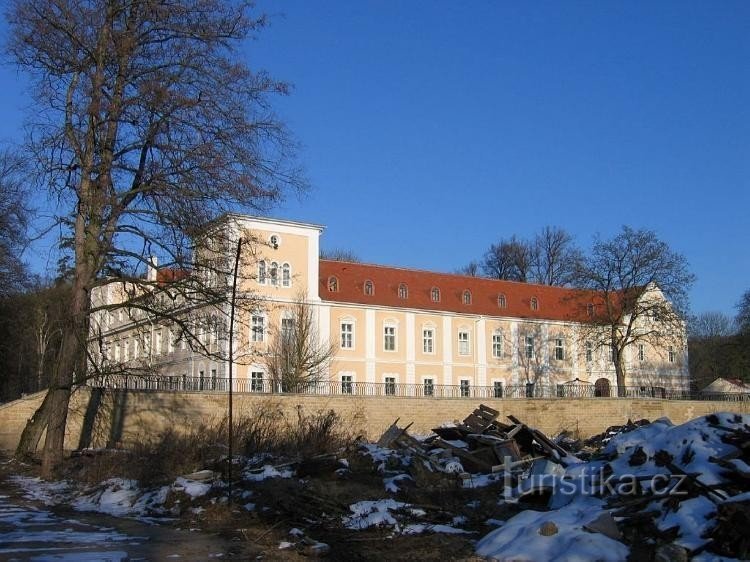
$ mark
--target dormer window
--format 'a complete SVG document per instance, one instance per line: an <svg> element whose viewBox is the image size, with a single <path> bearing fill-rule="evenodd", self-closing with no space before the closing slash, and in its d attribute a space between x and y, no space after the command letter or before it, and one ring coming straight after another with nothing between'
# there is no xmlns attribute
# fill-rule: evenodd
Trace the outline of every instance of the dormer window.
<svg viewBox="0 0 750 562"><path fill-rule="evenodd" d="M530 300L530 307L532 311L537 311L539 306L538 301L539 300L535 297L532 297Z"/></svg>
<svg viewBox="0 0 750 562"><path fill-rule="evenodd" d="M439 288L435 287L434 286L431 290L431 298L432 302L440 302L440 292Z"/></svg>
<svg viewBox="0 0 750 562"><path fill-rule="evenodd" d="M398 294L399 298L403 299L407 299L408 297L408 288L406 284L402 283L399 286L398 290Z"/></svg>
<svg viewBox="0 0 750 562"><path fill-rule="evenodd" d="M472 302L472 296L470 291L469 290L465 290L462 297L462 301L464 305L470 305Z"/></svg>
<svg viewBox="0 0 750 562"><path fill-rule="evenodd" d="M500 308L507 308L507 304L506 297L504 294L499 294L497 300L499 309Z"/></svg>
<svg viewBox="0 0 750 562"><path fill-rule="evenodd" d="M338 284L338 280L335 276L331 276L328 280L328 290L331 292L338 292L339 289Z"/></svg>
<svg viewBox="0 0 750 562"><path fill-rule="evenodd" d="M373 296L374 294L374 285L372 281L370 280L366 280L364 284L364 294L367 296Z"/></svg>
<svg viewBox="0 0 750 562"><path fill-rule="evenodd" d="M589 317L593 317L594 315L594 311L595 309L593 304L591 303L590 302L587 306L587 312Z"/></svg>

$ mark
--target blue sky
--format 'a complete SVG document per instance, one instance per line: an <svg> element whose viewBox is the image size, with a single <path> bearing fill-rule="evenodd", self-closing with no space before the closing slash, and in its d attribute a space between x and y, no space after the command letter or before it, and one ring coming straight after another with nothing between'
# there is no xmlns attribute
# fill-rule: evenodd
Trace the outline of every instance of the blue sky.
<svg viewBox="0 0 750 562"><path fill-rule="evenodd" d="M512 235L531 236L545 225L558 225L570 231L585 248L596 233L609 237L624 224L652 229L674 249L685 254L698 279L690 295L693 311L719 310L732 314L742 292L750 287L750 112L750 2L326 2L258 0L258 8L271 15L271 26L245 49L250 64L294 84L292 96L279 100L275 107L303 145L301 158L314 188L304 199L289 198L273 215L327 225L322 246L350 249L365 261L449 272L480 255L492 241ZM12 68L2 68L0 137L12 138L20 128L24 89ZM30 260L41 265L43 251Z"/></svg>

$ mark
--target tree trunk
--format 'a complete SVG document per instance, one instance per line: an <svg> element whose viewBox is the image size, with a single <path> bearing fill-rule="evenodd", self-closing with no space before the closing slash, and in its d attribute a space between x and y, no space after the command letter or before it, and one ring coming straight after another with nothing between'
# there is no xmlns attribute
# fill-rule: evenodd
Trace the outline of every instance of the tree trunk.
<svg viewBox="0 0 750 562"><path fill-rule="evenodd" d="M615 350L615 360L614 362L616 374L617 394L618 397L625 397L626 393L625 382L625 369L622 350Z"/></svg>
<svg viewBox="0 0 750 562"><path fill-rule="evenodd" d="M36 450L42 435L48 423L49 415L50 394L47 392L42 403L35 413L27 422L22 433L15 452L15 457L22 460L31 457Z"/></svg>

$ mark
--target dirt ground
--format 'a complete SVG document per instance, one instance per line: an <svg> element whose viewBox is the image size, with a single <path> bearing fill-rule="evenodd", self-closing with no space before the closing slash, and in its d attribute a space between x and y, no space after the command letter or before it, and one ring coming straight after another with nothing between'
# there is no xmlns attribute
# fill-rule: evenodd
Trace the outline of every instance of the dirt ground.
<svg viewBox="0 0 750 562"><path fill-rule="evenodd" d="M350 469L343 477L328 467L306 467L310 473L301 478L271 479L256 483L239 481L235 486L233 507L206 498L191 505L199 511L187 510L172 520L153 525L136 520L75 511L65 506L48 507L24 499L21 490L7 479L12 474L35 476L38 472L38 466L8 461L7 456L0 465L0 495L8 496L14 504L48 511L58 518L60 528L69 528L74 520L83 529L104 526L134 538L126 544L108 545L108 550L127 550L128 560L214 560L294 560L320 556L312 545L318 541L331 547L325 558L332 560L479 560L474 555L474 542L492 529L484 523L491 518L504 518L497 504L497 489L462 490L458 487L417 486L413 484L402 489L395 498L427 512L427 516L403 522L450 524L456 515L464 518L461 527L472 534L425 533L417 535L401 535L388 528L373 528L356 531L345 528L341 522L343 516L350 515L349 505L361 500L386 498L382 475L375 473L371 462L364 458L351 463ZM300 529L304 536L290 536L291 529ZM249 501L256 505L250 512L242 506ZM281 542L293 543L290 548L280 549ZM48 549L64 546L47 544Z"/></svg>

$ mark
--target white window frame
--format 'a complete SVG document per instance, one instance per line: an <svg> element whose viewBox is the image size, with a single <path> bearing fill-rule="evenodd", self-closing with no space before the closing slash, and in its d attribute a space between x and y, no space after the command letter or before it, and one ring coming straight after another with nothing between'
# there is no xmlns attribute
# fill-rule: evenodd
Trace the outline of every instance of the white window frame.
<svg viewBox="0 0 750 562"><path fill-rule="evenodd" d="M371 280L367 279L364 284L363 287L363 292L365 296L373 296L375 293L374 282Z"/></svg>
<svg viewBox="0 0 750 562"><path fill-rule="evenodd" d="M668 348L668 362L671 363L675 363L676 357L676 353L674 347L675 346L669 345Z"/></svg>
<svg viewBox="0 0 750 562"><path fill-rule="evenodd" d="M641 362L645 361L645 345L641 343L639 343L637 349L637 353L638 361Z"/></svg>
<svg viewBox="0 0 750 562"><path fill-rule="evenodd" d="M497 359L501 359L503 356L504 341L503 340L503 333L500 331L495 331L492 335L492 354L493 358Z"/></svg>
<svg viewBox="0 0 750 562"><path fill-rule="evenodd" d="M265 340L265 316L261 314L254 314L251 316L250 339L251 343L263 343Z"/></svg>
<svg viewBox="0 0 750 562"><path fill-rule="evenodd" d="M503 398L505 390L505 382L501 379L491 379L492 387L492 397L498 399ZM498 387L500 390L499 395L497 391Z"/></svg>
<svg viewBox="0 0 750 562"><path fill-rule="evenodd" d="M294 333L295 325L295 318L291 316L282 316L280 323L280 333L281 337L286 337L290 336Z"/></svg>
<svg viewBox="0 0 750 562"><path fill-rule="evenodd" d="M429 375L431 376L426 376L422 377L422 396L435 396L435 383L436 377ZM427 391L429 387L429 392Z"/></svg>
<svg viewBox="0 0 750 562"><path fill-rule="evenodd" d="M161 355L163 352L163 331L164 330L160 329L155 332L155 355Z"/></svg>
<svg viewBox="0 0 750 562"><path fill-rule="evenodd" d="M565 361L565 345L563 337L557 337L554 341L553 354L553 358L558 361Z"/></svg>
<svg viewBox="0 0 750 562"><path fill-rule="evenodd" d="M439 288L437 287L432 287L431 292L431 301L436 303L440 302L441 298L441 293Z"/></svg>
<svg viewBox="0 0 750 562"><path fill-rule="evenodd" d="M458 334L458 355L463 356L471 356L471 340L470 331L466 329L459 329Z"/></svg>
<svg viewBox="0 0 750 562"><path fill-rule="evenodd" d="M173 332L171 327L170 327L168 328L167 329L167 352L170 354L174 353L175 348L174 347Z"/></svg>
<svg viewBox="0 0 750 562"><path fill-rule="evenodd" d="M524 341L524 355L526 359L534 359L536 356L535 341L535 337L533 336L526 335Z"/></svg>
<svg viewBox="0 0 750 562"><path fill-rule="evenodd" d="M265 260L260 260L258 263L258 283L261 285L265 285L267 281L267 269Z"/></svg>
<svg viewBox="0 0 750 562"><path fill-rule="evenodd" d="M390 322L386 322L383 326L383 352L397 352L398 348L397 331L397 324ZM392 348L389 349L388 343L390 340L392 344ZM388 333L390 329L391 333Z"/></svg>
<svg viewBox="0 0 750 562"><path fill-rule="evenodd" d="M355 350L355 323L353 319L347 318L341 319L339 324L340 332L339 340L341 349L351 350ZM347 325L348 330L344 329Z"/></svg>
<svg viewBox="0 0 750 562"><path fill-rule="evenodd" d="M353 394L354 382L354 378L352 374L348 373L344 373L340 375L341 393L344 394Z"/></svg>
<svg viewBox="0 0 750 562"><path fill-rule="evenodd" d="M589 363L593 362L593 344L594 343L589 340L588 339L585 343L585 360L588 364Z"/></svg>
<svg viewBox="0 0 750 562"><path fill-rule="evenodd" d="M384 388L384 395L389 396L396 396L396 392L398 383L398 375L391 373L387 373L383 375Z"/></svg>
<svg viewBox="0 0 750 562"><path fill-rule="evenodd" d="M271 261L269 269L269 278L271 286L275 287L279 286L279 264L275 261Z"/></svg>
<svg viewBox="0 0 750 562"><path fill-rule="evenodd" d="M435 328L431 326L422 326L423 354L434 355L435 353Z"/></svg>
<svg viewBox="0 0 750 562"><path fill-rule="evenodd" d="M292 283L291 278L291 268L290 263L286 262L282 264L281 269L282 286L286 288L290 288Z"/></svg>
<svg viewBox="0 0 750 562"><path fill-rule="evenodd" d="M471 397L471 390L472 382L471 378L465 377L459 378L459 393L461 397Z"/></svg>
<svg viewBox="0 0 750 562"><path fill-rule="evenodd" d="M250 376L250 392L263 392L264 388L264 384L265 374L263 371L251 371Z"/></svg>

